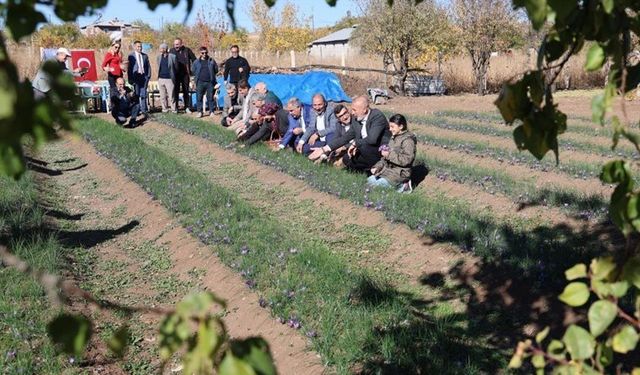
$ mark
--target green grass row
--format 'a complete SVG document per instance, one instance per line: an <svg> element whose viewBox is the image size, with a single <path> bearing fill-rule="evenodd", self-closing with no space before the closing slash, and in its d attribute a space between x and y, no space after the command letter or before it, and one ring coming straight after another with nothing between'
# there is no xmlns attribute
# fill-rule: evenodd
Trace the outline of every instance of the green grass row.
<svg viewBox="0 0 640 375"><path fill-rule="evenodd" d="M613 132L608 122L603 126L594 123L590 118L579 116L569 116L567 123L567 133L574 133L597 137L601 137L611 139ZM447 111L438 111L434 113L434 116L441 117L447 117L492 123L498 125L505 126L502 116L497 112L481 112L463 111L449 110Z"/></svg>
<svg viewBox="0 0 640 375"><path fill-rule="evenodd" d="M364 176L322 165L318 166L295 153L285 152L275 153L261 145L234 149L239 153L246 155L263 164L303 180L316 189L383 212L390 221L403 223L439 241L448 242L458 245L463 251L471 251L488 261L500 263L522 277L533 277L541 283L553 281L551 270L562 271L589 252L601 250L601 245L596 236L589 233L573 233L565 227L533 226L529 220L515 219L505 222L500 222L487 213L479 212L463 202L442 195L431 197L421 194L399 194L387 189L368 189ZM169 114L155 116L159 121L187 132L209 140L223 147L233 148L234 135L230 131L203 121Z"/></svg>
<svg viewBox="0 0 640 375"><path fill-rule="evenodd" d="M463 329L462 317L452 313L432 313L428 321L412 313L416 297L409 291L400 291L390 286L389 279L392 275L374 274L352 264L341 256L332 252L324 242L300 240L301 229L283 224L276 218L267 216L259 209L240 199L237 194L212 182L198 171L153 147L147 145L136 135L99 119L82 119L77 122L78 128L100 153L114 161L126 174L172 211L187 229L207 244L212 245L220 259L243 276L248 287L256 289L262 296L262 304L271 308L274 315L290 326L302 325L301 332L311 337L314 349L321 353L325 361L340 373L346 373L358 367L369 372L408 373L423 372L476 373L481 369L490 369L505 366L504 352L486 350L478 339L467 336ZM286 199L274 196L274 204L286 204Z"/></svg>
<svg viewBox="0 0 640 375"><path fill-rule="evenodd" d="M46 323L59 312L52 308L44 294L44 290L34 278L12 269L0 266L0 353L0 369L3 374L60 374L66 366L64 356L58 356L46 333ZM62 245L57 241L55 233L48 229L45 223L45 214L38 202L38 191L32 175L28 172L21 180L16 181L0 176L0 243L8 246L13 253L34 267L55 274L60 274L64 265Z"/></svg>
<svg viewBox="0 0 640 375"><path fill-rule="evenodd" d="M472 122L465 119L462 121L444 116L412 116L411 121L418 125L424 125L433 126L442 129L473 134L479 134L504 138L508 139L512 139L513 127L498 126L485 122ZM631 159L638 158L638 154L636 150L623 142L613 151L610 145L602 145L575 139L568 139L564 136L560 136L559 139L561 152L566 150L598 155L611 158L617 158L622 157ZM422 126L415 126L413 130L420 132Z"/></svg>

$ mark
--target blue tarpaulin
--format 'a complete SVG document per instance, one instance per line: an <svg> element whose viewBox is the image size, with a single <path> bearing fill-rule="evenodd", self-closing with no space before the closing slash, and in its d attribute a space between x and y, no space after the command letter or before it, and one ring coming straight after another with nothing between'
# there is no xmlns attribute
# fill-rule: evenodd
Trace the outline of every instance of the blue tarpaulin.
<svg viewBox="0 0 640 375"><path fill-rule="evenodd" d="M252 87L259 82L264 82L267 86L268 90L273 92L280 98L284 105L286 105L287 100L294 96L298 98L306 105L311 105L313 95L317 93L323 94L327 101L336 102L351 102L351 98L344 92L337 76L333 73L321 71L312 71L302 74L251 74L249 81ZM218 101L219 107L223 106L226 90L224 87L222 78L217 78L220 85L220 93Z"/></svg>

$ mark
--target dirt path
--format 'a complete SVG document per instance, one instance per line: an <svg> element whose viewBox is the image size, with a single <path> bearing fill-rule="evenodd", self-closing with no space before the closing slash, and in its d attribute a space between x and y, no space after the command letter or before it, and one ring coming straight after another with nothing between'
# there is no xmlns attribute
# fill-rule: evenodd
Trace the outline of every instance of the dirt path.
<svg viewBox="0 0 640 375"><path fill-rule="evenodd" d="M450 110L488 112L499 113L493 102L497 99L498 95L494 94L480 96L473 94L462 94L464 95L444 96L402 97L396 96L386 105L379 106L379 108L408 115L413 114L432 114L437 111ZM556 92L553 99L559 104L559 109L569 115L586 117L591 118L591 98L603 90L574 90ZM626 110L630 119L637 120L640 116L640 108L637 101L625 101ZM621 113L620 100L616 100L612 107L617 114Z"/></svg>
<svg viewBox="0 0 640 375"><path fill-rule="evenodd" d="M478 134L465 133L457 131L425 126L423 126L416 129L416 134L423 134L460 142L471 141L489 145L503 149L507 151L511 151L516 150L512 140L502 137L493 136ZM563 150L561 153L561 165L563 161L572 161L598 165L602 165L611 159L609 158L593 154L589 154L582 152L570 150Z"/></svg>
<svg viewBox="0 0 640 375"><path fill-rule="evenodd" d="M424 144L418 144L418 150L428 155L433 158L447 162L455 162L469 166L476 166L481 168L498 170L507 174L516 179L533 179L535 186L541 189L548 187L564 188L571 190L576 190L585 194L597 194L608 199L614 189L614 185L606 185L597 179L593 178L581 179L573 178L565 174L554 172L545 172L534 170L526 166L517 164L507 161L502 161L480 155L476 155L446 148L429 146Z"/></svg>
<svg viewBox="0 0 640 375"><path fill-rule="evenodd" d="M109 236L105 238L96 233L92 235L102 239L86 248L99 256L95 264L102 290L96 291L106 294L117 291L120 302L127 303L144 301L154 304L173 304L190 289L199 288L209 290L228 301L228 309L224 319L233 338L261 335L268 341L280 372L284 374L320 374L326 371L317 354L307 350L307 339L273 319L267 311L259 306L257 295L246 288L241 277L223 266L213 254L212 250L202 244L179 225L159 203L151 198L144 190L130 180L111 162L99 156L91 146L75 138L66 140L60 145L75 158L79 158L87 164L85 168L64 173L56 178L67 190L72 202L70 212L85 211L79 224L87 228L108 227ZM148 325L152 331L141 332L141 340L151 342L155 340L152 332L158 323L158 317L141 315L140 320ZM165 265L149 273L151 259L162 259L167 256L169 263L157 262ZM115 286L112 280L120 280Z"/></svg>
<svg viewBox="0 0 640 375"><path fill-rule="evenodd" d="M150 122L135 130L147 142L158 147L198 169L217 182L233 188L233 181L225 181L221 174L227 173L228 178L235 181L249 181L254 178L261 189L278 190L277 196L289 197L284 201L290 207L314 206L308 211L321 211L325 215L324 222L331 225L327 232L336 233L346 226L358 225L377 232L387 239L393 238L401 240L390 241L389 246L375 255L375 259L368 255L369 251L360 252L359 257L370 259L370 264L380 266L380 262L406 275L412 283L417 283L420 276L435 272L446 272L456 261L463 260L473 263L473 258L460 254L459 249L452 245L437 243L431 239L419 236L404 225L389 223L382 213L370 209L366 209L328 194L320 192L308 186L305 182L283 173L267 168L251 159L221 148L203 139L154 122ZM286 220L288 209L281 213L271 204L265 206L265 201L257 191L248 191L243 194L241 186L235 186L235 191L242 195L254 205L261 206L268 212L280 215L281 220ZM305 220L299 215L293 215L295 220Z"/></svg>

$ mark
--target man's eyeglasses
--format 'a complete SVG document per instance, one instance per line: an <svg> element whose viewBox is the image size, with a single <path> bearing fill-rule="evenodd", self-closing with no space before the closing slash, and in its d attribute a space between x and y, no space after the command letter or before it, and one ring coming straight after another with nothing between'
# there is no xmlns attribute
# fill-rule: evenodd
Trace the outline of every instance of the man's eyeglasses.
<svg viewBox="0 0 640 375"><path fill-rule="evenodd" d="M200 54L204 55L208 53L206 51L202 51L201 50Z"/></svg>
<svg viewBox="0 0 640 375"><path fill-rule="evenodd" d="M349 112L347 111L343 112L342 114L338 114L337 117L339 118L343 118L347 116L348 114L349 116Z"/></svg>

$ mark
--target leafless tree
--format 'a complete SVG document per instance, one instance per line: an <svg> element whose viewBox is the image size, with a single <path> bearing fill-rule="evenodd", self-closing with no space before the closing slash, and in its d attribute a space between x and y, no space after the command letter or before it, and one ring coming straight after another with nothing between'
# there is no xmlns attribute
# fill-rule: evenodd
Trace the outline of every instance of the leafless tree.
<svg viewBox="0 0 640 375"><path fill-rule="evenodd" d="M518 25L518 14L512 10L510 0L454 0L452 4L452 16L459 33L459 40L470 55L476 84L476 92L480 95L485 95L487 87L487 78L490 62L491 52L500 51L508 48L514 39L514 35L520 32Z"/></svg>
<svg viewBox="0 0 640 375"><path fill-rule="evenodd" d="M390 65L398 75L400 84L399 92L405 95L405 83L410 66L410 61L422 52L429 46L437 45L438 39L442 33L447 22L446 12L437 6L434 0L425 0L416 5L414 0L395 0L392 6L388 6L388 0L357 0L358 4L362 13L362 21L354 32L354 41L366 52L382 56L385 71Z"/></svg>

